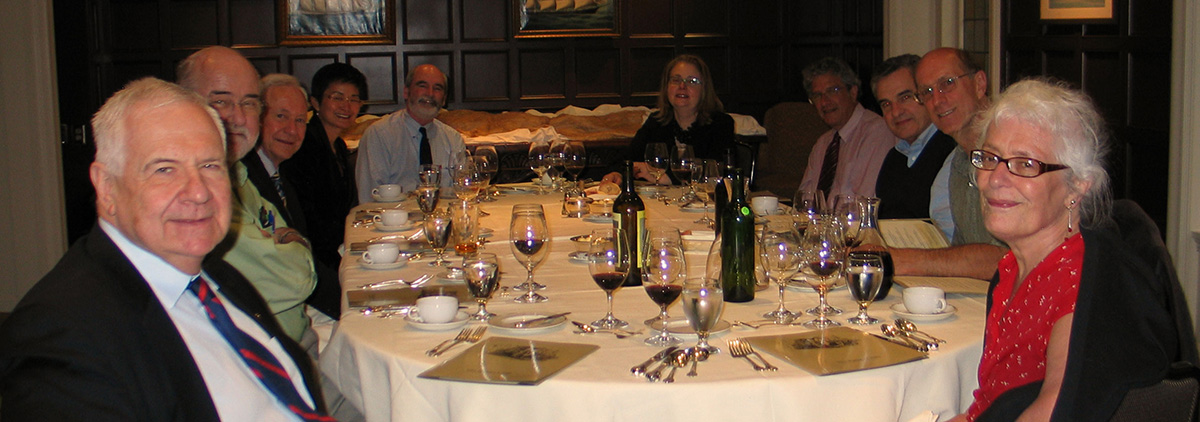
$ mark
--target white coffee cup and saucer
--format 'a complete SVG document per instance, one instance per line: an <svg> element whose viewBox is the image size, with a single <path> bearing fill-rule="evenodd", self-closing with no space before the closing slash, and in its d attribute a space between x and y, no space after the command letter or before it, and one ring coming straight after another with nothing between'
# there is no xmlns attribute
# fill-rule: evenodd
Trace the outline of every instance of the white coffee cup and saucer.
<svg viewBox="0 0 1200 422"><path fill-rule="evenodd" d="M469 321L470 317L465 311L460 311L457 297L445 295L439 296L427 296L419 298L405 317L406 322L415 329L429 331L438 331L455 329L464 325Z"/></svg>
<svg viewBox="0 0 1200 422"><path fill-rule="evenodd" d="M371 193L372 199L377 202L401 202L404 198L404 194L400 185L396 184L384 184L372 189Z"/></svg>
<svg viewBox="0 0 1200 422"><path fill-rule="evenodd" d="M401 257L399 251L399 245L393 243L386 242L368 245L366 252L359 258L359 262L362 267L373 270L388 270L402 268L408 263L407 259Z"/></svg>
<svg viewBox="0 0 1200 422"><path fill-rule="evenodd" d="M374 227L377 231L390 232L406 230L413 228L414 224L410 223L409 218L409 214L406 210L398 209L385 209L373 217L375 223Z"/></svg>
<svg viewBox="0 0 1200 422"><path fill-rule="evenodd" d="M944 290L934 287L912 287L902 290L903 302L892 305L890 308L896 315L917 322L927 322L943 320L952 316L957 312L957 308L946 302Z"/></svg>

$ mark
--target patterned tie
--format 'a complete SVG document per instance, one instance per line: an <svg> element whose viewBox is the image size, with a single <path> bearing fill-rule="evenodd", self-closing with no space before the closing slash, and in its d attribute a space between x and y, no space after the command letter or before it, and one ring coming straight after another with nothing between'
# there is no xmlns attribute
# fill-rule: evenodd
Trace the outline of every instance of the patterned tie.
<svg viewBox="0 0 1200 422"><path fill-rule="evenodd" d="M208 318L227 341L239 354L264 387L270 391L292 412L306 421L337 422L335 419L309 407L297 391L289 376L272 353L235 325L220 300L210 289L207 283L198 277L189 284L188 289L196 295L206 310Z"/></svg>
<svg viewBox="0 0 1200 422"><path fill-rule="evenodd" d="M420 144L420 164L432 164L432 155L430 143L427 134L426 128L422 127L418 129L421 135Z"/></svg>
<svg viewBox="0 0 1200 422"><path fill-rule="evenodd" d="M271 179L274 184L276 190L285 208L287 207L287 199L280 176L277 170L271 177Z"/></svg>
<svg viewBox="0 0 1200 422"><path fill-rule="evenodd" d="M840 144L842 139L839 133L835 132L835 136L828 146L824 157L818 182L817 189L827 194L836 174L839 155Z"/></svg>

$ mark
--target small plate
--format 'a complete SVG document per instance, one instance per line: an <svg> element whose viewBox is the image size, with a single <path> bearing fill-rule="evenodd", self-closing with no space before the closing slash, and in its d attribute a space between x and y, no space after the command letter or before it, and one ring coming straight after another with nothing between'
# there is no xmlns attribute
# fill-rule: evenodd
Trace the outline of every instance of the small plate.
<svg viewBox="0 0 1200 422"><path fill-rule="evenodd" d="M408 324L412 328L423 331L443 331L456 329L465 325L470 320L470 316L464 311L459 311L452 321L444 323L426 323L407 314L404 319Z"/></svg>
<svg viewBox="0 0 1200 422"><path fill-rule="evenodd" d="M697 337L696 333L690 325L689 321L685 318L672 318L667 321L667 327L669 330L670 334L687 337ZM710 332L710 336L720 334L730 330L731 325L728 321L720 320ZM663 324L661 320L657 320L647 325L653 330L658 331L662 331Z"/></svg>
<svg viewBox="0 0 1200 422"><path fill-rule="evenodd" d="M389 270L402 268L407 265L408 261L407 256L399 256L396 262L390 263L368 263L362 257L358 258L358 262L363 268L371 270Z"/></svg>
<svg viewBox="0 0 1200 422"><path fill-rule="evenodd" d="M403 225L397 226L393 226L385 225L381 223L375 223L373 226L376 231L385 232L392 232L409 230L415 227L415 222L411 221Z"/></svg>
<svg viewBox="0 0 1200 422"><path fill-rule="evenodd" d="M579 251L568 253L568 257L571 262L579 264L587 264L588 262L587 252Z"/></svg>
<svg viewBox="0 0 1200 422"><path fill-rule="evenodd" d="M806 282L802 280L791 279L786 286L786 290L791 291L805 293L817 293L817 291ZM834 291L846 288L847 285L842 281L838 281L829 291ZM777 285L771 285L777 289Z"/></svg>
<svg viewBox="0 0 1200 422"><path fill-rule="evenodd" d="M487 323L494 328L517 334L537 334L550 331L566 323L568 317L562 316L536 323L531 326L517 328L516 324L520 322L541 318L548 316L547 314L534 314L518 314L504 315L493 317Z"/></svg>
<svg viewBox="0 0 1200 422"><path fill-rule="evenodd" d="M403 194L398 198L392 199L386 199L376 194L372 193L371 197L374 202L383 203L396 203L403 202L406 198L407 195Z"/></svg>
<svg viewBox="0 0 1200 422"><path fill-rule="evenodd" d="M702 204L694 202L680 208L681 211L686 212L698 213L707 212L711 212L715 211L715 205L710 206L706 207Z"/></svg>
<svg viewBox="0 0 1200 422"><path fill-rule="evenodd" d="M953 305L947 304L946 308L941 313L931 314L921 314L908 312L907 309L903 303L896 303L889 308L898 316L917 322L928 322L944 320L952 316L957 312L957 308Z"/></svg>
<svg viewBox="0 0 1200 422"><path fill-rule="evenodd" d="M612 215L594 214L589 214L582 217L583 222L602 224L612 224Z"/></svg>

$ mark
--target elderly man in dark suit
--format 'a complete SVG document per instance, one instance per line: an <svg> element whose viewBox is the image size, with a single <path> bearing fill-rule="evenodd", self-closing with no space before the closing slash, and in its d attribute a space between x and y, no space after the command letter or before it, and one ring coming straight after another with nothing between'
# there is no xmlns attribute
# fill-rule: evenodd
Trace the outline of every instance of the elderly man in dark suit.
<svg viewBox="0 0 1200 422"><path fill-rule="evenodd" d="M295 77L284 74L269 74L260 80L260 95L263 101L264 111L261 116L260 137L254 152L243 157L241 161L246 167L248 177L262 196L280 210L289 225L308 238L307 219L296 200L297 194L287 177L283 177L287 170L281 167L282 163L292 157L299 149L305 133L307 120L307 94Z"/></svg>
<svg viewBox="0 0 1200 422"><path fill-rule="evenodd" d="M311 362L299 345L285 334L262 298L240 273L219 259L205 258L228 232L232 209L224 136L220 119L201 96L169 83L151 78L133 82L112 97L93 118L97 155L89 173L97 194L98 222L22 300L0 330L0 421L219 421L279 421L328 420Z"/></svg>

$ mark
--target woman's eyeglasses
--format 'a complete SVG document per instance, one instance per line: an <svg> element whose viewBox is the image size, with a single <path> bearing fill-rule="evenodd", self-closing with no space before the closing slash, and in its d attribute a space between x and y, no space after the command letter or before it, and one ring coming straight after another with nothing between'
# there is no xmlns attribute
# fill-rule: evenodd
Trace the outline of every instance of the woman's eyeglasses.
<svg viewBox="0 0 1200 422"><path fill-rule="evenodd" d="M1069 168L1068 166L1060 164L1047 164L1035 159L1024 157L1017 157L1003 158L993 153L981 149L977 149L970 152L970 159L973 166L981 170L992 171L996 169L1001 162L1005 163L1010 173L1016 176L1028 178L1033 178L1045 173Z"/></svg>

